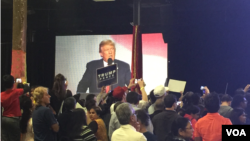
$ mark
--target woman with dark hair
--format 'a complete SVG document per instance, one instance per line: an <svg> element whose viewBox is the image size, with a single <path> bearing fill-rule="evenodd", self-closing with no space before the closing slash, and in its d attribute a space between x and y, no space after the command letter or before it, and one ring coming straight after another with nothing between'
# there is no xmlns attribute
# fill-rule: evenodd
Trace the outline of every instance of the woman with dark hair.
<svg viewBox="0 0 250 141"><path fill-rule="evenodd" d="M34 134L32 124L32 117L31 119L32 113L32 100L28 97L24 97L23 100L23 110L22 117L20 121L20 130L22 135L21 137L21 141L34 141Z"/></svg>
<svg viewBox="0 0 250 141"><path fill-rule="evenodd" d="M186 109L181 109L183 110L181 116L185 116L184 117L189 119L191 122L193 130L194 128L195 130L195 125L197 121L200 116L200 109L199 107L194 105L189 105L191 106L186 107ZM192 139L194 140L194 133Z"/></svg>
<svg viewBox="0 0 250 141"><path fill-rule="evenodd" d="M139 131L139 132L143 133L143 134L147 139L147 141L156 141L156 136L155 136L150 132L147 130L147 128L149 124L149 118L150 120L148 113L147 115L146 111L142 110L138 110L136 111L137 121L138 121L140 126Z"/></svg>
<svg viewBox="0 0 250 141"><path fill-rule="evenodd" d="M230 119L233 125L242 125L246 124L246 115L243 109L235 109L231 112Z"/></svg>
<svg viewBox="0 0 250 141"><path fill-rule="evenodd" d="M190 122L189 119L182 117L178 117L180 118L175 119L173 123L172 122L171 130L166 139L164 140L167 141L188 141L192 140L193 133L194 131Z"/></svg>
<svg viewBox="0 0 250 141"><path fill-rule="evenodd" d="M184 108L190 105L198 105L200 100L200 98L199 94L191 92L187 92L184 96L182 100L183 102L183 107L181 108Z"/></svg>
<svg viewBox="0 0 250 141"><path fill-rule="evenodd" d="M93 132L88 127L86 123L86 117L85 113L83 109L77 108L79 109L74 109L71 114L70 119L67 124L66 126L66 130L65 134L61 136L61 140L59 141L73 141L77 139L81 139L85 141L96 141L96 138Z"/></svg>
<svg viewBox="0 0 250 141"><path fill-rule="evenodd" d="M97 107L95 106L93 107L89 110L90 119L93 121L89 124L90 130L91 128L93 132L94 132L97 139L98 140L104 141L108 141L108 139L106 127L104 122L100 117L101 111L102 111L100 107Z"/></svg>
<svg viewBox="0 0 250 141"><path fill-rule="evenodd" d="M87 112L87 116L86 114L87 118L87 124L89 125L92 120L90 119L90 115L89 110L90 112L91 108L96 106L96 101L92 99L93 100L90 100L86 101L85 108L86 106Z"/></svg>
<svg viewBox="0 0 250 141"><path fill-rule="evenodd" d="M51 96L50 101L50 107L55 115L56 115L56 117L58 116L60 108L61 108L63 100L65 100L67 98L72 96L72 93L71 92L66 90L66 84L65 86L66 80L66 78L61 74L57 74L54 79L54 82L52 90L50 93Z"/></svg>
<svg viewBox="0 0 250 141"><path fill-rule="evenodd" d="M95 100L96 102L96 95L94 94L88 94L86 97L86 102L87 102L91 100Z"/></svg>

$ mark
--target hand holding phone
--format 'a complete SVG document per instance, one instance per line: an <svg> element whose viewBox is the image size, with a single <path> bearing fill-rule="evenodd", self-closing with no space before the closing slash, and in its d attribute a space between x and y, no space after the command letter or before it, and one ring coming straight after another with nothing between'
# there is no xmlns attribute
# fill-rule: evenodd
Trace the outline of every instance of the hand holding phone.
<svg viewBox="0 0 250 141"><path fill-rule="evenodd" d="M204 90L205 87L203 86L202 85L200 89L203 90Z"/></svg>
<svg viewBox="0 0 250 141"><path fill-rule="evenodd" d="M205 86L201 86L200 90L204 91L203 92L204 95L205 91Z"/></svg>

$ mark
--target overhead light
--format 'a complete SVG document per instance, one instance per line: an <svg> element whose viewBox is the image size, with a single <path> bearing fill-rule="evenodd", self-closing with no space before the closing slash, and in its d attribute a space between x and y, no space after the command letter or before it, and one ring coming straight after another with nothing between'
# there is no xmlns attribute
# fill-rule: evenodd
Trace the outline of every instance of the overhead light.
<svg viewBox="0 0 250 141"><path fill-rule="evenodd" d="M114 0L94 0L92 1L99 2L105 2L112 1L116 1Z"/></svg>

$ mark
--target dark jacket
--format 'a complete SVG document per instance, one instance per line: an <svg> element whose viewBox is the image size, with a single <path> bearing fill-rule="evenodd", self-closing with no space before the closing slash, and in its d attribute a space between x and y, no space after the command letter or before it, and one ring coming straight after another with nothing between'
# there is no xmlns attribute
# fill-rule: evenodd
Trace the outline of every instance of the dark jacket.
<svg viewBox="0 0 250 141"><path fill-rule="evenodd" d="M89 87L89 93L100 93L101 90L102 89L97 87L96 69L100 68L104 67L103 60L104 59L99 59L101 60L95 60L88 63L87 62L86 69L86 70L82 78L79 83L77 88L77 92L84 93L86 92ZM118 86L122 86L121 87L125 86L125 83L128 87L131 77L131 73L129 64L125 63L126 62L120 61L115 59L114 62L118 67L117 72L118 70L118 83L111 86L111 88L112 90Z"/></svg>
<svg viewBox="0 0 250 141"><path fill-rule="evenodd" d="M182 138L178 137L167 137L166 136L165 141L193 141L191 140L186 140Z"/></svg>
<svg viewBox="0 0 250 141"><path fill-rule="evenodd" d="M60 127L58 135L58 139L61 139L62 136L68 136L68 131L67 133L68 129L67 130L70 119L71 115L73 114L72 111L66 111L64 112L60 115L59 114L58 120L58 124L59 122Z"/></svg>
<svg viewBox="0 0 250 141"><path fill-rule="evenodd" d="M154 113L150 115L149 115L151 120L153 120L154 116L155 116L162 112L164 110L157 110L155 111L154 112Z"/></svg>
<svg viewBox="0 0 250 141"><path fill-rule="evenodd" d="M168 110L164 110L164 111L160 113L155 116L154 117L152 123L153 121L154 133L157 136L158 140L159 141L165 141L166 136L168 135L171 129L171 126L174 120L175 119L181 116L179 115L174 111Z"/></svg>

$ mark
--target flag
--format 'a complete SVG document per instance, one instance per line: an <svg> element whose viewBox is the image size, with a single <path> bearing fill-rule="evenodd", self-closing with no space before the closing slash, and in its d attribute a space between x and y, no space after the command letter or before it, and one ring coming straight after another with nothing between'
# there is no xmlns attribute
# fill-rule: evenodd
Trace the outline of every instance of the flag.
<svg viewBox="0 0 250 141"><path fill-rule="evenodd" d="M132 53L131 74L131 78L139 79L142 78L143 74L142 57L142 38L140 30L139 25L135 25L134 27L133 25L133 36ZM140 90L138 86L136 86L134 91L136 91L140 93Z"/></svg>
<svg viewBox="0 0 250 141"><path fill-rule="evenodd" d="M16 0L14 1L13 2L13 21L12 48L12 56L11 75L15 78L21 78L24 80L23 81L27 82L26 79L26 41L27 21L27 0L24 0L20 1Z"/></svg>

